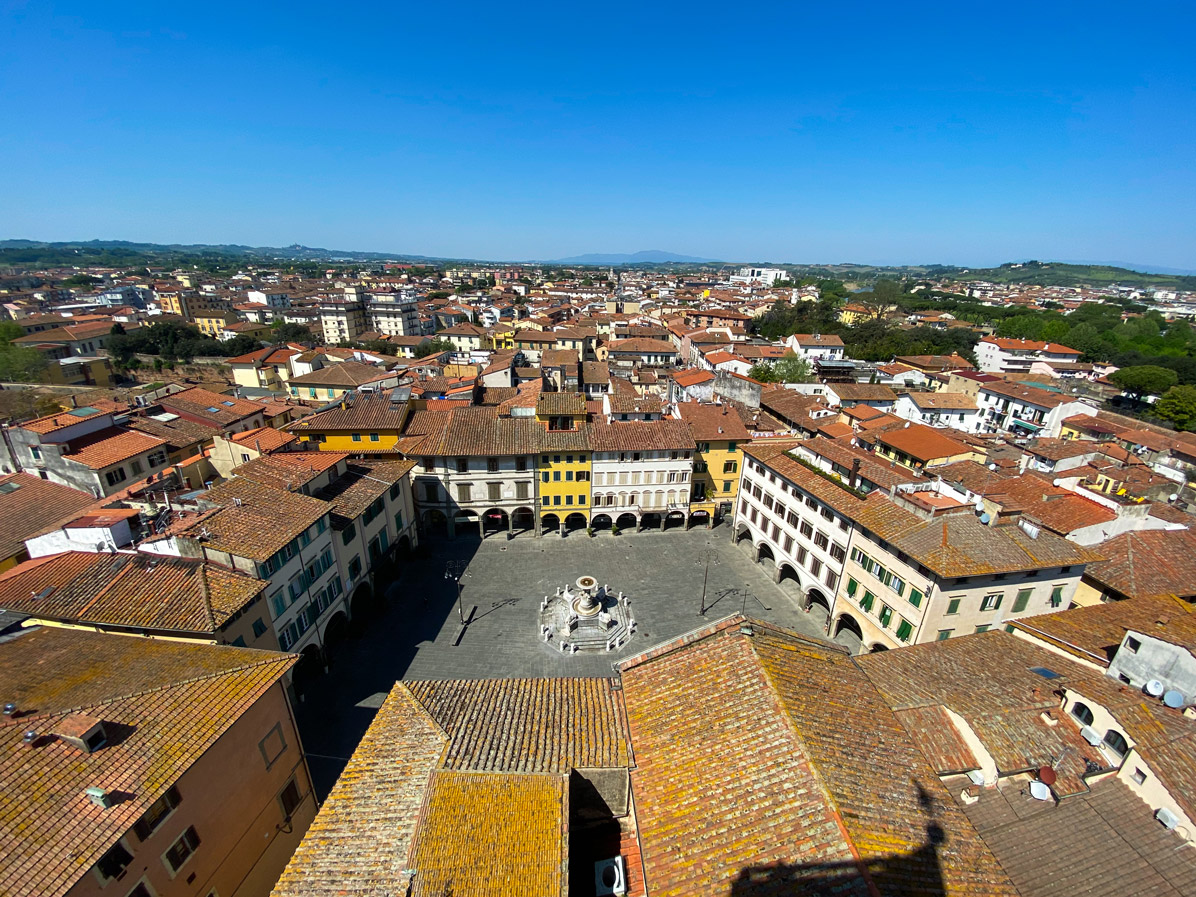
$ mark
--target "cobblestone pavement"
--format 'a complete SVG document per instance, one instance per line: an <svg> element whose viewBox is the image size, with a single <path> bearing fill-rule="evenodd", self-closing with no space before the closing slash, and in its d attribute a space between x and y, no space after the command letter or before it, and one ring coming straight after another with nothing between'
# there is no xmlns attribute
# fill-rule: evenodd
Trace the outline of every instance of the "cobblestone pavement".
<svg viewBox="0 0 1196 897"><path fill-rule="evenodd" d="M612 676L612 663L739 611L818 638L826 617L801 611L796 595L771 581L771 565L755 565L745 548L731 545L729 525L714 528L588 536L581 530L567 536L467 539L434 543L428 556L409 560L388 589L385 605L367 622L355 621L355 634L333 651L331 671L306 685L296 713L319 794L326 794L390 688L398 679L587 676ZM566 656L538 636L539 601L585 573L629 596L637 631L620 651ZM454 584L444 576L450 562L465 562L460 603L471 623L461 631ZM699 615L704 573L698 554L708 547L718 551L718 563L709 566L705 617Z"/></svg>

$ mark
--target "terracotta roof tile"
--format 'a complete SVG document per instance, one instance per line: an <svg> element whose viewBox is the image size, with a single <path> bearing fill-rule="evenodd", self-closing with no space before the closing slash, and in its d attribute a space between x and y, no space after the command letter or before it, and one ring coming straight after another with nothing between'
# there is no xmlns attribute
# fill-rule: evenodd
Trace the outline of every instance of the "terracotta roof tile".
<svg viewBox="0 0 1196 897"><path fill-rule="evenodd" d="M0 721L0 773L11 789L0 810L0 878L7 892L50 897L66 894L159 797L285 674L298 658L269 652L82 632L46 627L0 644L0 681L6 682L6 699L36 711L17 720ZM94 753L85 754L52 737L34 749L22 742L25 729L51 733L74 712L97 718L127 734ZM91 804L84 790L98 783L127 797L106 810Z"/></svg>

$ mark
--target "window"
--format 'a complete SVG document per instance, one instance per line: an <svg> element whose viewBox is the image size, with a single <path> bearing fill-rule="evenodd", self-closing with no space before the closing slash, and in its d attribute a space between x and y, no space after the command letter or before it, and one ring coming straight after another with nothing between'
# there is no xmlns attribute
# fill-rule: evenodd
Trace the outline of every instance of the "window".
<svg viewBox="0 0 1196 897"><path fill-rule="evenodd" d="M1125 643L1126 649L1135 653L1140 649L1141 645L1139 640L1131 636L1127 636Z"/></svg>
<svg viewBox="0 0 1196 897"><path fill-rule="evenodd" d="M1090 708L1085 704L1081 702L1075 702L1070 711L1072 715L1081 725L1088 726L1092 725L1094 719L1094 715Z"/></svg>
<svg viewBox="0 0 1196 897"><path fill-rule="evenodd" d="M786 535L784 539L784 544L783 549L786 554L791 553L794 541L792 536Z"/></svg>
<svg viewBox="0 0 1196 897"><path fill-rule="evenodd" d="M565 473L565 481L572 482L574 478L574 471L568 469Z"/></svg>
<svg viewBox="0 0 1196 897"><path fill-rule="evenodd" d="M429 457L422 458L422 465L425 471L430 471L434 469L435 465L434 459Z"/></svg>
<svg viewBox="0 0 1196 897"><path fill-rule="evenodd" d="M767 495L765 495L762 500L762 504L766 510L773 510L773 501L771 497Z"/></svg>
<svg viewBox="0 0 1196 897"><path fill-rule="evenodd" d="M813 533L813 526L807 521L803 521L800 526L800 531L803 536L807 538L811 538Z"/></svg>
<svg viewBox="0 0 1196 897"><path fill-rule="evenodd" d="M143 468L141 462L135 459L130 462L130 468L131 472L135 475L139 475L143 472Z"/></svg>
<svg viewBox="0 0 1196 897"><path fill-rule="evenodd" d="M113 486L116 484L125 480L127 475L122 467L118 467L113 470L106 473L105 476L107 482L109 486Z"/></svg>
<svg viewBox="0 0 1196 897"><path fill-rule="evenodd" d="M862 609L869 613L874 605L875 596L869 591L865 590L864 596L859 602Z"/></svg>
<svg viewBox="0 0 1196 897"><path fill-rule="evenodd" d="M1050 604L1052 608L1056 608L1060 606L1062 602L1063 585L1057 585L1052 588L1050 599Z"/></svg>
<svg viewBox="0 0 1196 897"><path fill-rule="evenodd" d="M814 544L819 548L825 550L829 547L829 542L828 537L823 532L819 531L814 535Z"/></svg>
<svg viewBox="0 0 1196 897"><path fill-rule="evenodd" d="M376 442L380 441L380 437L378 433L370 433L370 442Z"/></svg>
<svg viewBox="0 0 1196 897"><path fill-rule="evenodd" d="M908 642L912 634L913 628L911 623L903 619L901 619L896 631L896 635L899 641Z"/></svg>
<svg viewBox="0 0 1196 897"><path fill-rule="evenodd" d="M557 470L553 470L552 480L555 482L559 482L561 479L561 472Z"/></svg>
<svg viewBox="0 0 1196 897"><path fill-rule="evenodd" d="M772 527L772 538L775 542L779 539L780 531L779 526L774 523Z"/></svg>
<svg viewBox="0 0 1196 897"><path fill-rule="evenodd" d="M290 818L299 806L302 799L296 781L292 778L287 784L279 795L279 801L285 817Z"/></svg>
<svg viewBox="0 0 1196 897"><path fill-rule="evenodd" d="M180 803L181 799L177 787L171 786L161 797L152 804L134 825L133 829L139 840L144 842L149 837Z"/></svg>
<svg viewBox="0 0 1196 897"><path fill-rule="evenodd" d="M724 463L723 472L724 474L736 472L738 468L737 461L729 460Z"/></svg>
<svg viewBox="0 0 1196 897"><path fill-rule="evenodd" d="M841 546L837 544L832 544L830 550L830 555L835 561L842 563L845 561L846 555L845 549Z"/></svg>
<svg viewBox="0 0 1196 897"><path fill-rule="evenodd" d="M879 615L879 619L882 626L883 627L887 628L893 616L893 610L883 603Z"/></svg>
<svg viewBox="0 0 1196 897"><path fill-rule="evenodd" d="M466 483L459 483L457 486L457 493L458 501L463 501L467 502L471 500L472 484Z"/></svg>
<svg viewBox="0 0 1196 897"><path fill-rule="evenodd" d="M946 615L953 615L958 614L961 601L959 598L951 598L946 611Z"/></svg>
<svg viewBox="0 0 1196 897"><path fill-rule="evenodd" d="M487 458L487 471L491 473L498 472L499 468L499 459L495 457Z"/></svg>
<svg viewBox="0 0 1196 897"><path fill-rule="evenodd" d="M983 597L980 609L982 611L988 611L995 610L999 608L1003 597L1003 593L991 593Z"/></svg>
<svg viewBox="0 0 1196 897"><path fill-rule="evenodd" d="M187 828L176 842L167 851L163 857L172 872L177 872L186 862L198 847L200 842L193 826Z"/></svg>
<svg viewBox="0 0 1196 897"><path fill-rule="evenodd" d="M976 626L974 630L976 634L987 632L991 628L989 624L981 624Z"/></svg>
<svg viewBox="0 0 1196 897"><path fill-rule="evenodd" d="M797 563L800 565L804 565L809 551L804 547L799 546L796 556Z"/></svg>
<svg viewBox="0 0 1196 897"><path fill-rule="evenodd" d="M911 587L908 601L915 607L920 607L922 601L924 596L922 591Z"/></svg>
<svg viewBox="0 0 1196 897"><path fill-rule="evenodd" d="M347 545L355 538L356 534L355 523L350 522L342 532L341 536L343 545Z"/></svg>
<svg viewBox="0 0 1196 897"><path fill-rule="evenodd" d="M500 501L502 496L502 486L501 482L492 482L487 484L488 486L488 500L495 502Z"/></svg>
<svg viewBox="0 0 1196 897"><path fill-rule="evenodd" d="M522 481L520 481L515 484L516 498L520 500L526 500L529 496L529 483Z"/></svg>
<svg viewBox="0 0 1196 897"><path fill-rule="evenodd" d="M949 639L952 635L954 631L953 629L946 629L944 630L939 630L937 634L937 640L941 641Z"/></svg>
<svg viewBox="0 0 1196 897"><path fill-rule="evenodd" d="M1028 605L1029 599L1032 593L1032 588L1019 589L1012 608L1012 613L1018 613L1024 611Z"/></svg>
<svg viewBox="0 0 1196 897"><path fill-rule="evenodd" d="M252 627L253 633L255 638L259 638L266 633L267 627L261 618L258 618L253 622Z"/></svg>
<svg viewBox="0 0 1196 897"><path fill-rule="evenodd" d="M542 474L542 482L547 483L550 481L550 475L548 471L544 471Z"/></svg>
<svg viewBox="0 0 1196 897"><path fill-rule="evenodd" d="M463 457L458 457L456 460L456 469L458 473L464 473L468 471L468 459Z"/></svg>
<svg viewBox="0 0 1196 897"><path fill-rule="evenodd" d="M558 506L561 504L561 495L555 495L551 498L553 498L553 505Z"/></svg>
<svg viewBox="0 0 1196 897"><path fill-rule="evenodd" d="M809 567L811 573L815 578L820 574L822 567L822 561L816 558L812 558Z"/></svg>
<svg viewBox="0 0 1196 897"><path fill-rule="evenodd" d="M723 492L728 493L732 490L732 481L724 481L723 486Z"/></svg>
<svg viewBox="0 0 1196 897"><path fill-rule="evenodd" d="M516 457L516 471L526 471L528 467L527 457L523 456Z"/></svg>
<svg viewBox="0 0 1196 897"><path fill-rule="evenodd" d="M1111 729L1107 731L1103 740L1103 745L1119 760L1123 759L1129 749L1128 743L1123 735L1115 730Z"/></svg>
<svg viewBox="0 0 1196 897"><path fill-rule="evenodd" d="M786 514L786 521L789 526L795 528L799 526L801 521L797 514L790 510Z"/></svg>
<svg viewBox="0 0 1196 897"><path fill-rule="evenodd" d="M353 442L361 442L361 433L353 433L351 438Z"/></svg>
<svg viewBox="0 0 1196 897"><path fill-rule="evenodd" d="M354 556L351 560L348 566L348 572L351 580L355 580L361 575L362 569L362 564L360 556Z"/></svg>
<svg viewBox="0 0 1196 897"><path fill-rule="evenodd" d="M389 491L389 497L392 502L398 499L402 490L401 481L393 484Z"/></svg>
<svg viewBox="0 0 1196 897"><path fill-rule="evenodd" d="M854 597L858 589L859 583L853 578L849 578L846 588L846 591L849 596Z"/></svg>
<svg viewBox="0 0 1196 897"><path fill-rule="evenodd" d="M105 881L122 877L133 859L132 855L125 847L122 840L113 845L97 862L95 867L101 878Z"/></svg>

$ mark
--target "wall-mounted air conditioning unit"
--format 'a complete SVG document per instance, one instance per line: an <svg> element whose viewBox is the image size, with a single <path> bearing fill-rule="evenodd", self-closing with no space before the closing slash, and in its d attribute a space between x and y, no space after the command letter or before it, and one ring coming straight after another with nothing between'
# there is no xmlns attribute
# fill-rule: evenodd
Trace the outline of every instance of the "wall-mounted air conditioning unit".
<svg viewBox="0 0 1196 897"><path fill-rule="evenodd" d="M610 859L600 861L595 864L595 884L597 897L609 897L626 894L626 879L622 857L617 856Z"/></svg>
<svg viewBox="0 0 1196 897"><path fill-rule="evenodd" d="M1179 824L1179 818L1172 812L1166 808L1160 808L1155 812L1155 817L1167 830L1172 830Z"/></svg>

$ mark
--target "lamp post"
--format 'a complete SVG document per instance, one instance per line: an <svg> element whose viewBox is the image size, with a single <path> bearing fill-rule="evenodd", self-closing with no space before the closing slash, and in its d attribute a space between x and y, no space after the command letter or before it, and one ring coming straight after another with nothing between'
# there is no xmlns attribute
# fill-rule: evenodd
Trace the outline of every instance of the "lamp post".
<svg viewBox="0 0 1196 897"><path fill-rule="evenodd" d="M459 617L460 622L464 626L465 622L461 600L461 578L467 566L467 562L463 560L449 560L446 565L445 576L445 580L451 580L455 582Z"/></svg>
<svg viewBox="0 0 1196 897"><path fill-rule="evenodd" d="M697 557L697 563L705 567L702 592L701 596L700 615L704 616L706 611L705 600L707 588L709 569L712 564L716 566L720 564L718 550L709 547L700 551Z"/></svg>

